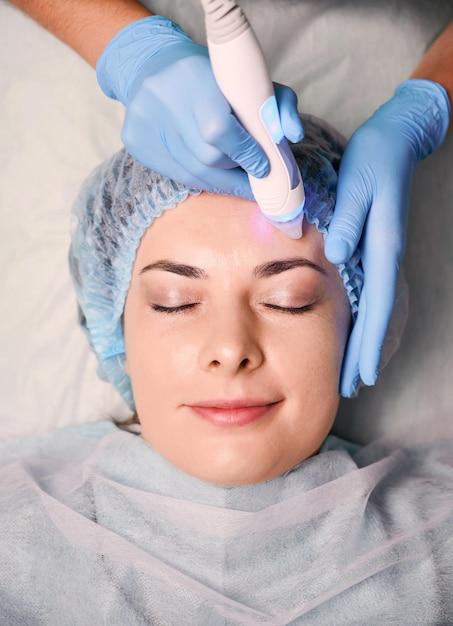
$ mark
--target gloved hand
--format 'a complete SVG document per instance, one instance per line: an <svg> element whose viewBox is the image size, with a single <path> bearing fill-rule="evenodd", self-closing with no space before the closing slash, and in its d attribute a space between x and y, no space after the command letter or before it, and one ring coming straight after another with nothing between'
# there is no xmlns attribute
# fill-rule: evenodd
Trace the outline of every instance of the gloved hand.
<svg viewBox="0 0 453 626"><path fill-rule="evenodd" d="M360 243L364 275L364 285L359 304L358 315L344 357L340 393L348 398L355 392L361 378L366 385L373 385L378 375L380 356L393 308L397 278L405 246L410 188L416 163L427 156L441 144L448 129L450 117L450 104L446 91L438 84L427 80L413 79L400 83L393 97L376 111L352 136L347 146L340 166L335 213L325 243L325 254L333 264L347 261Z"/></svg>
<svg viewBox="0 0 453 626"><path fill-rule="evenodd" d="M249 198L253 197L245 171L256 177L264 177L268 172L268 160L260 146L240 125L218 87L213 75L206 47L195 43L174 23L160 16L154 16L132 23L117 34L107 46L97 63L97 76L99 84L106 95L119 100L127 106L122 134L123 143L131 154L146 166L187 185L215 192L229 193ZM291 142L301 141L303 130L297 111L297 97L290 88L275 84L283 132Z"/></svg>

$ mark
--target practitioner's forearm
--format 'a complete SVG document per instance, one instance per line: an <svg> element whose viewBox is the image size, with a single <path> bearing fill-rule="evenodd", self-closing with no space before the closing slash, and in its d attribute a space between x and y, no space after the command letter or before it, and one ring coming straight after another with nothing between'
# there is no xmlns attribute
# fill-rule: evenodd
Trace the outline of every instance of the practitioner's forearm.
<svg viewBox="0 0 453 626"><path fill-rule="evenodd" d="M421 61L412 74L410 78L420 78L434 81L442 85L446 90L453 107L453 22L451 22L430 47ZM451 133L453 126L453 116L452 116L449 129Z"/></svg>
<svg viewBox="0 0 453 626"><path fill-rule="evenodd" d="M132 22L151 15L150 11L136 0L9 0L13 4L23 11L72 48L94 68L99 57L110 40L124 27Z"/></svg>

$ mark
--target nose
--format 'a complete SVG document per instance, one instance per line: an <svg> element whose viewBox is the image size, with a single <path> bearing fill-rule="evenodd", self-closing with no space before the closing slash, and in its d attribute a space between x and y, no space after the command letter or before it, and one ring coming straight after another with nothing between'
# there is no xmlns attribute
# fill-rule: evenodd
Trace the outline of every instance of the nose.
<svg viewBox="0 0 453 626"><path fill-rule="evenodd" d="M261 365L264 359L264 355L259 335L259 330L253 316L239 306L235 311L226 308L213 314L212 318L203 330L203 340L200 354L201 368L206 371L215 371L231 375L255 370Z"/></svg>

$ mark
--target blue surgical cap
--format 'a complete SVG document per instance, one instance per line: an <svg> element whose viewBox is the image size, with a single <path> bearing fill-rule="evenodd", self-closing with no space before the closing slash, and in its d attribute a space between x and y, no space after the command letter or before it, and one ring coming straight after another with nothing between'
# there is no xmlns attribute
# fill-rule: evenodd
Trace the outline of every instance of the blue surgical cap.
<svg viewBox="0 0 453 626"><path fill-rule="evenodd" d="M125 371L125 350L122 323L123 310L131 279L133 263L141 238L153 221L165 211L184 201L188 195L198 195L202 190L188 187L144 167L123 149L94 170L85 182L73 206L71 231L70 267L79 306L79 321L99 361L99 375L114 385L131 409L135 409L130 380ZM338 167L345 143L344 138L324 122L312 116L302 116L305 133L303 141L291 146L301 172L304 183L306 198L303 217L325 236L334 211ZM347 264L337 265L349 300L353 320L357 313L359 297L364 278L358 251Z"/></svg>

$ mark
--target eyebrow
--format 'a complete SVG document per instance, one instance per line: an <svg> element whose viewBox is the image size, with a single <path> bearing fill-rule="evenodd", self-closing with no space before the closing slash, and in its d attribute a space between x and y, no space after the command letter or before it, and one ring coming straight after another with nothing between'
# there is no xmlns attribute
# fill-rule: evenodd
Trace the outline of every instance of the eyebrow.
<svg viewBox="0 0 453 626"><path fill-rule="evenodd" d="M140 275L151 270L160 270L170 272L187 278L206 279L208 278L207 273L203 270L194 266L173 262L166 260L161 260L154 263L147 265L140 270Z"/></svg>
<svg viewBox="0 0 453 626"><path fill-rule="evenodd" d="M268 262L258 266L254 270L254 275L260 278L268 277L279 274L297 267L307 267L327 276L327 271L317 264L303 257L296 257ZM140 270L140 274L153 270L158 270L170 272L184 277L196 279L209 279L208 275L203 269L190 265L164 260L160 260L147 265Z"/></svg>
<svg viewBox="0 0 453 626"><path fill-rule="evenodd" d="M255 268L254 273L257 277L269 277L289 270L298 267L308 267L326 276L327 276L327 271L319 265L303 257L292 258L272 261L261 265Z"/></svg>

